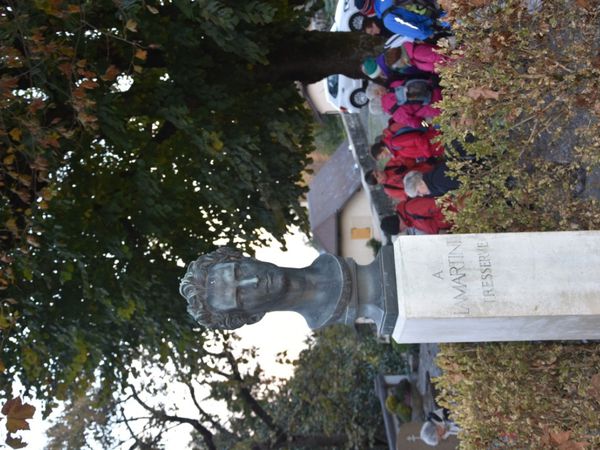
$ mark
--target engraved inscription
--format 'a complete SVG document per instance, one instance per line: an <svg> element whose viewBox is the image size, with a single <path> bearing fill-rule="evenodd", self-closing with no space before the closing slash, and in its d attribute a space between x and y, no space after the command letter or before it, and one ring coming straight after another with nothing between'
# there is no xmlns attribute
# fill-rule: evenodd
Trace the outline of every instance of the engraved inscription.
<svg viewBox="0 0 600 450"><path fill-rule="evenodd" d="M479 241L477 244L477 251L481 284L482 293L484 302L495 302L495 297L494 280L492 266L489 249L489 243L486 241Z"/></svg>
<svg viewBox="0 0 600 450"><path fill-rule="evenodd" d="M480 239L475 242L471 241L475 246L475 253L470 245L465 249L465 244L459 235L446 238L447 254L447 270L442 270L432 273L432 276L449 284L452 309L452 315L469 316L472 308L471 301L476 302L491 303L496 301L495 281L492 260L489 243L486 239Z"/></svg>
<svg viewBox="0 0 600 450"><path fill-rule="evenodd" d="M441 279L439 280L444 280L444 275L443 270L440 270L440 271L433 273L432 276Z"/></svg>
<svg viewBox="0 0 600 450"><path fill-rule="evenodd" d="M448 270L451 286L454 292L453 299L453 304L455 309L452 314L461 315L470 315L470 310L466 304L468 300L467 291L467 286L465 282L466 273L465 269L464 254L460 237L454 237L447 240L447 246L449 247L448 260L449 269Z"/></svg>

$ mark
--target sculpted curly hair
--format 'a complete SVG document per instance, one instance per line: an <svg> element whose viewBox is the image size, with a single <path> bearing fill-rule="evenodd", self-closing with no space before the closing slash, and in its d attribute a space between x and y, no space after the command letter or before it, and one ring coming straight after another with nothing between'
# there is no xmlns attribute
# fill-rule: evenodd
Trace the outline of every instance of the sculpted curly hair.
<svg viewBox="0 0 600 450"><path fill-rule="evenodd" d="M265 314L248 314L242 311L233 311L227 312L217 311L211 308L207 301L206 281L209 269L215 265L224 262L238 261L244 258L243 254L238 250L227 247L222 247L201 257L189 264L187 271L180 284L180 294L188 301L188 312L200 324L211 328L230 329L235 329L247 324L258 322Z"/></svg>

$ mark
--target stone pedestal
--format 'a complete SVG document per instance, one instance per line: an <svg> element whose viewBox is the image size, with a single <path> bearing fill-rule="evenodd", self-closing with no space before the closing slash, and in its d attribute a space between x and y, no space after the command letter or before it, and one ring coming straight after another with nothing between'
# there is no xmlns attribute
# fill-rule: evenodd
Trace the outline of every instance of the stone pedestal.
<svg viewBox="0 0 600 450"><path fill-rule="evenodd" d="M394 241L394 248L399 316L391 337L400 343L600 339L600 231L581 232L556 232L415 236L401 236Z"/></svg>

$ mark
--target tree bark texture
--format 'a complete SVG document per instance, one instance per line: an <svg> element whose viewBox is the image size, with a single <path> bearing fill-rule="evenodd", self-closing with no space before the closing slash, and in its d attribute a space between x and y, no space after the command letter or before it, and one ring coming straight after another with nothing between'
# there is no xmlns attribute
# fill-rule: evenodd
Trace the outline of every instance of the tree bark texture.
<svg viewBox="0 0 600 450"><path fill-rule="evenodd" d="M305 31L301 33L296 32L283 37L274 44L268 56L269 60L269 65L257 68L256 73L257 81L271 82L300 81L304 83L311 83L316 82L331 74L342 74L354 78L364 78L360 65L365 58L378 55L383 49L384 38L369 35L365 33Z"/></svg>

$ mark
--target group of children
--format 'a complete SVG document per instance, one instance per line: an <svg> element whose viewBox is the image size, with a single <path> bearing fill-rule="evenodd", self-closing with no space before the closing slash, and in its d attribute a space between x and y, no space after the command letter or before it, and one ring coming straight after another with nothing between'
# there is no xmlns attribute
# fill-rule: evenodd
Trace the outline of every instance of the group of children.
<svg viewBox="0 0 600 450"><path fill-rule="evenodd" d="M390 118L388 124L371 148L371 154L377 163L377 169L365 173L365 181L371 186L380 185L396 205L396 215L382 218L381 229L390 235L405 232L411 234L436 234L452 226L445 218L441 207L435 199L459 187L459 181L449 175L445 161L446 150L439 140L440 131L431 125L431 120L442 112L435 104L443 98L436 67L449 63L449 58L437 52L436 41L441 37L451 36L448 25L440 21L443 13L433 0L356 0L356 5L366 17L362 29L369 34L379 34L389 37L382 55L362 61L362 71L370 81L367 90L370 111L374 114L387 114ZM445 208L453 209L455 205L447 204ZM456 148L462 154L462 148Z"/></svg>
<svg viewBox="0 0 600 450"><path fill-rule="evenodd" d="M436 67L450 63L449 58L437 52L436 41L442 37L452 37L448 25L440 20L443 14L434 0L355 0L356 5L366 17L363 24L363 31L388 37L384 53L374 58L367 58L362 65L362 71L370 80L367 92L371 114L388 114L388 125L370 149L377 168L364 174L366 183L372 186L381 185L384 191L395 203L396 215L381 219L381 229L388 234L397 234L402 231L411 234L436 234L453 226L444 216L442 206L437 203L436 199L459 187L461 182L448 174L446 149L439 141L441 132L431 125L432 119L442 112L435 104L443 98ZM420 438L426 445L435 446L441 441L458 433L459 429L448 417L448 409L438 409L430 413L421 429ZM464 148L454 140L450 154L454 157L465 158ZM455 211L455 205L449 201L443 207ZM467 142L475 138L467 135Z"/></svg>

